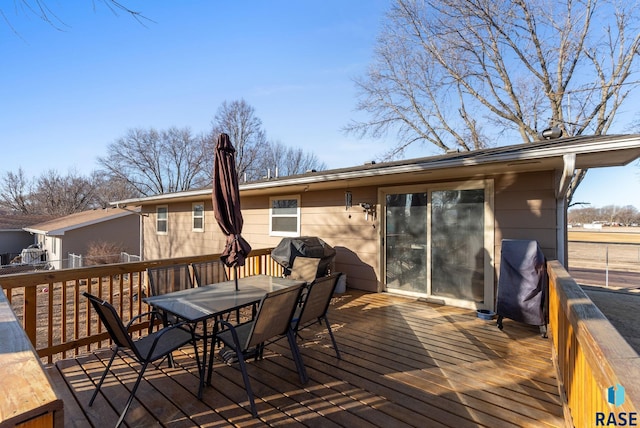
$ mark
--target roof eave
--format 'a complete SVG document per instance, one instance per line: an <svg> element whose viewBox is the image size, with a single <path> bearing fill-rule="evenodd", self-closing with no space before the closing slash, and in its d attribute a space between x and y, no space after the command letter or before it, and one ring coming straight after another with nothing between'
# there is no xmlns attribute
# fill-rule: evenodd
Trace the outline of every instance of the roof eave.
<svg viewBox="0 0 640 428"><path fill-rule="evenodd" d="M465 167L480 167L493 164L502 164L531 162L531 168L535 168L534 164L540 164L539 168L547 168L549 159L555 158L559 159L558 168L562 167L562 159L564 155L571 154L578 156L609 152L630 151L631 155L621 160L613 160L603 157L582 167L586 168L624 165L640 155L640 135L626 135L607 138L597 138L591 141L585 140L546 145L533 145L508 146L501 152L492 151L476 153L462 152L458 155L408 160L404 163L379 164L362 168L334 170L241 184L239 187L241 192L247 192L307 185L322 182L335 182L411 173L421 173ZM211 188L184 192L111 202L113 206L140 205L190 199L211 195Z"/></svg>
<svg viewBox="0 0 640 428"><path fill-rule="evenodd" d="M111 215L97 219L93 219L88 221L54 229L47 230L43 229L24 228L22 229L31 233L48 235L49 236L63 236L65 232L89 226L107 221L115 220L116 219L134 214L138 214L140 210L139 209L136 211L132 210L124 211L126 212L115 213Z"/></svg>

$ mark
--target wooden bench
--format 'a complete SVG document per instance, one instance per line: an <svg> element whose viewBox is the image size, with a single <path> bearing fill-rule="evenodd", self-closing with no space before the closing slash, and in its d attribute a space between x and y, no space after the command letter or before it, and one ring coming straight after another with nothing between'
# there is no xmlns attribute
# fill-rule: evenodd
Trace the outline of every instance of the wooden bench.
<svg viewBox="0 0 640 428"><path fill-rule="evenodd" d="M56 396L49 378L44 371L42 364L24 330L15 315L1 287L0 290L0 390L2 394L0 401L0 428L9 427L31 428L38 427L63 427L64 423L63 408L63 401Z"/></svg>

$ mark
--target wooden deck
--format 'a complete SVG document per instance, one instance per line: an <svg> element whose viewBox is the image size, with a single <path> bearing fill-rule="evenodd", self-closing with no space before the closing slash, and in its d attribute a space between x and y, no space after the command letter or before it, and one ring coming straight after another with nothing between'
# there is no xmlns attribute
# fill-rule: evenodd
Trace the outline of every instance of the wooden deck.
<svg viewBox="0 0 640 428"><path fill-rule="evenodd" d="M239 369L217 361L212 386L205 388L203 401L196 399L198 380L195 360L188 349L175 355L176 367L171 369L164 364L159 371L149 367L126 419L128 426L202 426L215 427L238 426L383 427L515 427L565 426L551 356L551 340L541 338L538 328L505 320L503 332L492 322L478 320L474 311L437 305L387 294L369 294L349 290L331 303L330 318L343 359L337 361L328 337L320 326L303 332L302 353L311 381L301 387L285 340L269 345L264 360L248 364L260 418L252 420ZM139 366L117 358L113 370L118 377L108 376L100 394L91 408L87 404L110 353L100 351L93 354L59 361L47 369L64 404L65 427L112 426L126 400Z"/></svg>

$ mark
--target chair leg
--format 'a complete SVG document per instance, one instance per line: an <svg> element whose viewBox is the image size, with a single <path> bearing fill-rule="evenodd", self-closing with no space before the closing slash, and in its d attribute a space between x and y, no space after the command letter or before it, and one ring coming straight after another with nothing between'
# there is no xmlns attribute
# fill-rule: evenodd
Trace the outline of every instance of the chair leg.
<svg viewBox="0 0 640 428"><path fill-rule="evenodd" d="M131 393L127 402L115 426L117 428L121 425L135 397L135 393L140 383L147 366L148 366L149 362L144 362L141 367L140 372L132 389Z"/></svg>
<svg viewBox="0 0 640 428"><path fill-rule="evenodd" d="M211 343L210 350L207 363L206 358L203 359L206 366L206 369L203 366L203 370L206 370L207 375L206 384L211 386L211 382L213 370L213 363L215 352L215 348L216 342L220 342L217 338L218 328L218 324L217 319L214 323L211 334ZM207 345L207 339L205 336L204 341L204 347L208 346Z"/></svg>
<svg viewBox="0 0 640 428"><path fill-rule="evenodd" d="M101 387L106 376L109 371L112 364L118 351L118 350L117 346L114 350L112 355L101 377L91 398L89 402L89 406L93 406L92 405Z"/></svg>
<svg viewBox="0 0 640 428"><path fill-rule="evenodd" d="M340 355L338 347L331 328L328 318L325 316L323 316L328 331L336 353L337 358L341 360L341 355Z"/></svg>
<svg viewBox="0 0 640 428"><path fill-rule="evenodd" d="M199 376L199 380L198 399L202 401L202 395L204 386L206 361L202 361L202 364L199 359L199 355L197 347L197 340L194 334L193 338L193 342L195 358L197 362ZM204 340L204 344L205 350L207 345L206 342L206 336ZM206 354L203 354L203 359L206 359Z"/></svg>
<svg viewBox="0 0 640 428"><path fill-rule="evenodd" d="M301 383L304 384L308 382L308 376L301 356L300 351L297 345L296 337L296 333L290 328L287 332L287 338L289 342L290 348L299 376Z"/></svg>
<svg viewBox="0 0 640 428"><path fill-rule="evenodd" d="M254 397L250 383L249 377L247 372L245 360L242 352L238 352L237 347L235 350L237 355L238 361L242 375L248 397L250 404L251 412L254 418L258 417L257 409L256 409Z"/></svg>

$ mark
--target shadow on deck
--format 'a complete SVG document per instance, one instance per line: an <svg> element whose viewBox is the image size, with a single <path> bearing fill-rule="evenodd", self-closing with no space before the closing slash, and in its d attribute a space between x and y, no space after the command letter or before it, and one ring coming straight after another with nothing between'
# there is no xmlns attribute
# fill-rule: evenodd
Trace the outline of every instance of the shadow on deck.
<svg viewBox="0 0 640 428"><path fill-rule="evenodd" d="M538 327L505 320L502 332L491 322L478 319L474 311L432 304L384 293L371 294L350 290L334 299L329 315L343 359L337 360L326 331L319 326L303 331L302 354L310 379L306 385L301 386L285 340L268 345L264 360L248 363L260 419L252 419L239 370L216 359L212 386L206 387L202 402L196 398L198 383L196 363L189 349L174 354L176 367L168 368L165 362L158 371L149 367L126 419L128 426L281 426L354 427L460 427L565 426L552 357L552 343L540 336ZM109 375L93 406L88 408L88 401L111 352L99 351L94 353L60 361L47 367L57 393L64 401L65 427L111 425L124 405L137 373L138 365L117 358L113 370L116 376Z"/></svg>

